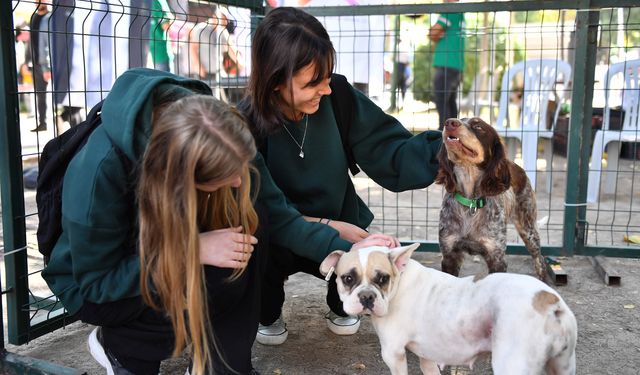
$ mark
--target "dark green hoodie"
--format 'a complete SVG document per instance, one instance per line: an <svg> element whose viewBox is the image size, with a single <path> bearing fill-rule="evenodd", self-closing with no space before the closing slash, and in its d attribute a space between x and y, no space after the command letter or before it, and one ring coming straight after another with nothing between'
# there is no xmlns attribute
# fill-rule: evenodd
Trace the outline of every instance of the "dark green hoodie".
<svg viewBox="0 0 640 375"><path fill-rule="evenodd" d="M315 113L305 116L299 121L282 124L282 130L267 137L265 157L269 173L262 171L262 175L270 175L292 205L305 215L347 222L367 229L375 216L358 195L348 171L348 161L334 111L333 100L349 102L349 98L323 96L320 101L319 108ZM413 135L396 119L383 111L364 94L350 86L351 94L355 100L353 104L353 121L348 127L347 143L358 165L367 176L386 189L396 192L427 187L434 182L438 169L437 156L442 144L442 133L438 131L427 131ZM321 261L326 254L309 255L308 258ZM336 89L331 95L342 95ZM304 157L299 157L303 145ZM295 247L288 247L295 251Z"/></svg>
<svg viewBox="0 0 640 375"><path fill-rule="evenodd" d="M140 264L137 249L137 208L135 200L135 176L130 173L140 161L147 146L151 131L152 93L156 90L177 90L210 95L211 89L203 82L180 77L164 72L141 68L128 70L116 80L102 107L102 124L91 135L86 144L73 159L66 172L63 187L62 227L63 232L42 275L52 290L71 314L77 313L85 301L104 303L139 295ZM294 249L303 256L314 254L316 258L335 249L348 249L351 244L340 239L337 232L325 225L306 222L297 211L288 206L282 193L273 183L268 175L260 183L259 200L275 208L269 211L269 232L274 243ZM259 156L256 161L259 170L265 167Z"/></svg>
<svg viewBox="0 0 640 375"><path fill-rule="evenodd" d="M134 177L130 177L129 173L143 156L151 131L152 93L156 90L188 89L201 94L211 94L210 88L203 82L185 79L162 72L146 69L134 69L126 72L118 78L103 105L101 117L102 123L91 135L86 144L73 159L66 172L63 187L62 224L63 232L54 249L50 261L41 274L52 290L61 300L71 314L77 312L85 300L97 303L102 303L139 295L140 266L137 251L137 211L135 201Z"/></svg>

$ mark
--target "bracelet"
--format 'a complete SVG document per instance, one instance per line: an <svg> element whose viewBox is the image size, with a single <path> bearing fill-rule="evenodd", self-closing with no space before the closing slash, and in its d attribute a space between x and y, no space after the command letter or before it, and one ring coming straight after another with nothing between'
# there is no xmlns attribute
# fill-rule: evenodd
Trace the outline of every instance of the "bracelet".
<svg viewBox="0 0 640 375"><path fill-rule="evenodd" d="M332 221L329 219L328 218L325 224L328 225L330 225L328 224Z"/></svg>
<svg viewBox="0 0 640 375"><path fill-rule="evenodd" d="M322 223L323 218L319 218L318 221L318 223Z"/></svg>

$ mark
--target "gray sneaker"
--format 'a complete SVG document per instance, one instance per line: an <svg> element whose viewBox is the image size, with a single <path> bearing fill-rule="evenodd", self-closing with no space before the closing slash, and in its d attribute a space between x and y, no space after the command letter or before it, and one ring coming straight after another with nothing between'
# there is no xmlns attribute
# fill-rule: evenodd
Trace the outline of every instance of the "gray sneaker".
<svg viewBox="0 0 640 375"><path fill-rule="evenodd" d="M286 325L281 316L274 322L270 325L266 325L259 324L256 340L259 343L263 345L279 345L283 344L286 340L288 336L288 331Z"/></svg>
<svg viewBox="0 0 640 375"><path fill-rule="evenodd" d="M329 311L325 316L329 330L335 334L340 335L351 335L355 334L359 330L360 322L360 316L352 316L342 317L338 315L331 311Z"/></svg>

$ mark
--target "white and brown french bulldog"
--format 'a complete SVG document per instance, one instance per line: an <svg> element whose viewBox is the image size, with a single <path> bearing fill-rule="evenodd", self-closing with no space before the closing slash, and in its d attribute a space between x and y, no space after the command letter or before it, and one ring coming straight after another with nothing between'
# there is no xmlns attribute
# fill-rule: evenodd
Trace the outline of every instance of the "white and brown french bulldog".
<svg viewBox="0 0 640 375"><path fill-rule="evenodd" d="M336 270L338 289L345 312L351 315L370 315L380 341L383 359L394 375L407 374L406 348L419 356L422 374L440 374L440 368L445 365L472 365L480 354L491 352L494 374L576 374L575 352L577 337L577 324L574 315L558 293L544 283L531 276L507 273L495 273L482 277L459 278L424 266L410 258L418 244L390 249L385 247L370 247L349 252L335 251L326 257L319 270L326 275Z"/></svg>

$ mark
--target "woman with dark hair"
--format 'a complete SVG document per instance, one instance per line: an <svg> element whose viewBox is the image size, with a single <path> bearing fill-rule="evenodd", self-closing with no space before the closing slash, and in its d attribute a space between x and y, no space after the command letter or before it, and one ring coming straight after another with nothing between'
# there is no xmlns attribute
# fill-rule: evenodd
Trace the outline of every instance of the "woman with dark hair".
<svg viewBox="0 0 640 375"><path fill-rule="evenodd" d="M346 242L341 245L346 248L370 235L366 230L373 219L373 214L357 194L348 173L351 155L366 174L383 187L395 192L429 186L434 181L437 171L437 154L442 142L440 132L430 131L413 136L394 118L386 114L363 94L344 81L344 77L332 74L336 57L335 51L326 30L317 19L299 9L285 7L272 10L258 25L252 41L252 68L247 95L237 106L247 117L264 159L258 158L257 166L263 181L274 182L287 198L264 203L270 212L281 210L288 205L295 207L307 221L324 224ZM287 329L280 315L284 299L284 282L289 275L302 271L320 277L319 265L326 255L303 242L286 246L271 242L269 251L262 295L261 324L258 330L257 341L269 345L279 345L287 339ZM330 280L327 299L330 310L326 317L329 329L336 334L354 334L359 329L359 318L349 316L343 311L334 280ZM352 122L338 124L336 103L351 103ZM344 82L345 90L332 90L338 82ZM342 136L340 126L349 128L347 134ZM345 97L332 97L346 93Z"/></svg>

